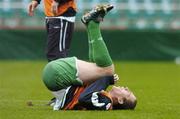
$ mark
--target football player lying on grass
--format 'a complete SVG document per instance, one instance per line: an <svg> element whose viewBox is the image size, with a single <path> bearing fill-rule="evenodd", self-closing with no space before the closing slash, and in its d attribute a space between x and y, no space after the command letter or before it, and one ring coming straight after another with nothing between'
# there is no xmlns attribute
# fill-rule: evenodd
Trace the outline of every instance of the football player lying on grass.
<svg viewBox="0 0 180 119"><path fill-rule="evenodd" d="M50 62L46 65L43 71L43 81L46 86L49 90L53 92L56 98L56 105L54 106L54 110L65 109L110 109L115 108L133 109L136 104L136 99L132 92L129 91L128 88L120 87L113 87L109 92L101 91L105 90L112 80L114 80L114 66L105 43L101 34L99 25L101 21L103 21L104 16L114 7L111 5L99 5L84 15L81 20L87 29L88 36L89 56L89 62L81 60L75 57L71 57L58 59ZM100 78L104 77L104 79Z"/></svg>
<svg viewBox="0 0 180 119"><path fill-rule="evenodd" d="M126 87L120 87L114 86L108 91L106 91L107 87L113 84L119 79L118 75L115 74L114 76L105 77L100 79L89 85L83 86L71 86L66 89L55 93L57 94L56 101L53 107L54 110L106 110L127 109L134 109L136 106L137 101L136 98L132 92ZM61 92L61 96L59 95Z"/></svg>

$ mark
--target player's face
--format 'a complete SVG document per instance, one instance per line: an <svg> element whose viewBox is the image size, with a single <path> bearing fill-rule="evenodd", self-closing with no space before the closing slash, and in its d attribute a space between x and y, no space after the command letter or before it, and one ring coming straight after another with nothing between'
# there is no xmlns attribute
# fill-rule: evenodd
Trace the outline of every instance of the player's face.
<svg viewBox="0 0 180 119"><path fill-rule="evenodd" d="M129 87L118 87L120 86L116 87L118 86L114 86L113 85L112 90L116 95L118 99L122 99L126 98L128 100L133 100L131 101L136 100L136 98L132 92L127 88Z"/></svg>

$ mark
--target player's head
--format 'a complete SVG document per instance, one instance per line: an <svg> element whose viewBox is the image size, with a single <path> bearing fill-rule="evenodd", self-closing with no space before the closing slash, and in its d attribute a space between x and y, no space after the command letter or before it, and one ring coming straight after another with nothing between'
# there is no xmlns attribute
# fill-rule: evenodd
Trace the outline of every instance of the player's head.
<svg viewBox="0 0 180 119"><path fill-rule="evenodd" d="M112 96L113 102L113 109L134 109L136 106L137 100L134 94L126 87L121 87L113 86L111 90L110 91L110 95Z"/></svg>

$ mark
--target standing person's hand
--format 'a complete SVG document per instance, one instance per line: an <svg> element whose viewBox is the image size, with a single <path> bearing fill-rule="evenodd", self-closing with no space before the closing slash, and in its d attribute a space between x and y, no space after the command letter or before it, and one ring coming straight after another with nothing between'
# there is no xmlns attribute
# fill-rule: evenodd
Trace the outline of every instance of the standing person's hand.
<svg viewBox="0 0 180 119"><path fill-rule="evenodd" d="M51 10L54 16L57 16L58 12L58 9L59 3L54 0L53 1L51 6Z"/></svg>
<svg viewBox="0 0 180 119"><path fill-rule="evenodd" d="M31 17L32 16L34 15L34 11L37 6L38 6L38 2L34 0L32 0L30 4L28 6L28 13Z"/></svg>

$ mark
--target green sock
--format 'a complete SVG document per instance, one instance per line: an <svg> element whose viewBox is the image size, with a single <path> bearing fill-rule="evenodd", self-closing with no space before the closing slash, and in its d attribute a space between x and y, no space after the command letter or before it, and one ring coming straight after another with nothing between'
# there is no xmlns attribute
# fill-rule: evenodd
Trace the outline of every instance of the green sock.
<svg viewBox="0 0 180 119"><path fill-rule="evenodd" d="M112 60L109 54L108 50L104 41L101 35L100 29L99 27L99 23L96 23L92 21L90 23L89 21L87 28L88 26L87 30L88 30L89 41L90 45L89 46L91 45L92 46L91 49L92 56L94 61L98 66L105 67L112 65Z"/></svg>
<svg viewBox="0 0 180 119"><path fill-rule="evenodd" d="M91 41L91 39L89 31L87 29L88 37L88 43L89 47L88 45L89 49L89 60L90 62L94 62L93 54L92 43L90 43Z"/></svg>

